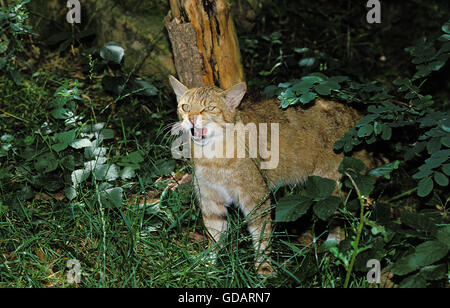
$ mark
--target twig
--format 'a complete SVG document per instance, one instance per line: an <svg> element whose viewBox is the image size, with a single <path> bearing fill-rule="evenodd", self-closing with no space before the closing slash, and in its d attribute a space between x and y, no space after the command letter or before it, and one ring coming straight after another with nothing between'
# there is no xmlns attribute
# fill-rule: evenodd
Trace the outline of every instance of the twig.
<svg viewBox="0 0 450 308"><path fill-rule="evenodd" d="M27 123L28 123L28 121L12 114L2 109L0 109L0 113L1 112L7 116L11 117L24 122Z"/></svg>

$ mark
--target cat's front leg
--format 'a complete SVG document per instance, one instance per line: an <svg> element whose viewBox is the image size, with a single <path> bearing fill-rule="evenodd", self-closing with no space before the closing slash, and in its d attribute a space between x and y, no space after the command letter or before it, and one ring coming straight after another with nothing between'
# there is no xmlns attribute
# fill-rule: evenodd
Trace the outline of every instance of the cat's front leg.
<svg viewBox="0 0 450 308"><path fill-rule="evenodd" d="M203 220L204 225L207 229L210 247L216 243L219 243L221 236L227 229L227 219L226 217L227 211L224 203L220 203L211 199L203 198L201 201L201 208Z"/></svg>
<svg viewBox="0 0 450 308"><path fill-rule="evenodd" d="M251 233L256 254L255 267L257 271L260 275L268 276L273 275L273 269L269 258L270 250L270 239L272 234L270 208L270 199L266 200L262 202L263 199L256 202L251 198L247 198L241 201L244 213L246 217L249 232Z"/></svg>

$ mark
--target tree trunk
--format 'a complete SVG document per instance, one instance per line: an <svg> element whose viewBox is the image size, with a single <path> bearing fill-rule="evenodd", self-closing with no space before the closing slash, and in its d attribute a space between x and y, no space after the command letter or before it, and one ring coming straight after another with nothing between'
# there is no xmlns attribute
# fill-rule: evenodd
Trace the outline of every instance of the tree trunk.
<svg viewBox="0 0 450 308"><path fill-rule="evenodd" d="M216 85L226 90L238 82L245 81L237 37L231 15L229 3L225 0L170 0L171 10L165 20L165 25L168 31L173 51L175 65L180 81L190 88L206 85Z"/></svg>

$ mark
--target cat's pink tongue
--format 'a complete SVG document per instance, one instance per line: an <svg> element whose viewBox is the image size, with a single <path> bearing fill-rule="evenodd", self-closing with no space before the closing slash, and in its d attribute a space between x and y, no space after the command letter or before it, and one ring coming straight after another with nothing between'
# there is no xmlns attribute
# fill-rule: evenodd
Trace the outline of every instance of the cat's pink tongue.
<svg viewBox="0 0 450 308"><path fill-rule="evenodd" d="M201 139L202 137L203 136L207 134L207 128L195 128L194 126L194 138L197 139Z"/></svg>

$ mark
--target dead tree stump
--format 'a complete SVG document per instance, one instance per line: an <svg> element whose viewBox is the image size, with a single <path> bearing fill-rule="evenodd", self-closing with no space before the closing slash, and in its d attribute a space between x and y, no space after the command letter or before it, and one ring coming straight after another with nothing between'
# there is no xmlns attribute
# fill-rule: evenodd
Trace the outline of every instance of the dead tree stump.
<svg viewBox="0 0 450 308"><path fill-rule="evenodd" d="M229 3L225 0L170 0L170 6L171 10L164 20L172 46L175 65L179 80L188 87L196 87L206 85L216 85L226 90L237 83L245 81L237 37L231 15Z"/></svg>

